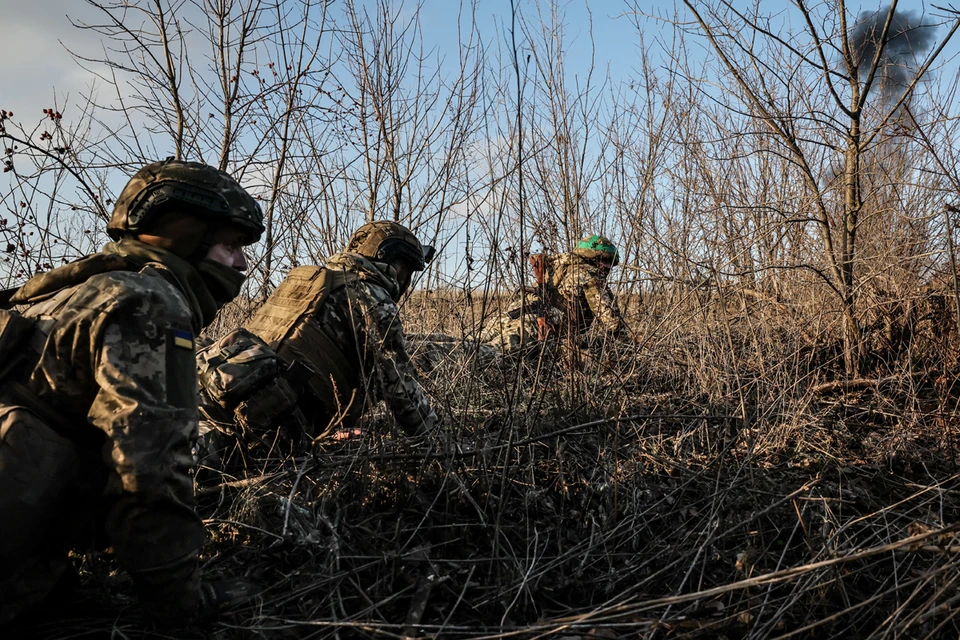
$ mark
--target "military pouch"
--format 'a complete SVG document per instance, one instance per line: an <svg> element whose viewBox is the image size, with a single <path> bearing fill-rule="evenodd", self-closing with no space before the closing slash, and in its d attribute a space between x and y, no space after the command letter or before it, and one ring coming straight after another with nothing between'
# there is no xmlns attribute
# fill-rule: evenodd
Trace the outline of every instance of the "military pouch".
<svg viewBox="0 0 960 640"><path fill-rule="evenodd" d="M262 340L245 329L240 328L233 331L211 345L197 352L197 367L199 379L205 393L218 404L226 409L233 410L252 397L254 393L278 377L280 370L280 364L276 353Z"/></svg>
<svg viewBox="0 0 960 640"><path fill-rule="evenodd" d="M264 387L239 404L234 412L237 421L245 433L262 431L280 423L281 419L294 411L300 394L283 378L275 378ZM293 431L302 431L302 425L293 424Z"/></svg>

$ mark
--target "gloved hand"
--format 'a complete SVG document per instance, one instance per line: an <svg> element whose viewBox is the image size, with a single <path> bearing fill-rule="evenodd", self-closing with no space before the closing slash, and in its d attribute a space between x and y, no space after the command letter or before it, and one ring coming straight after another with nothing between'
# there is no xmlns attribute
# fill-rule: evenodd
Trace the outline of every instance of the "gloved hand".
<svg viewBox="0 0 960 640"><path fill-rule="evenodd" d="M213 622L223 614L250 602L263 591L259 586L249 581L239 578L222 578L217 580L201 582L199 589L199 605L195 621L202 622Z"/></svg>
<svg viewBox="0 0 960 640"><path fill-rule="evenodd" d="M211 581L200 581L195 558L189 558L181 563L160 569L132 573L142 603L145 607L147 615L157 624L163 626L174 626L211 623L228 610L246 603L253 599L262 590L254 584L240 578L223 578Z"/></svg>

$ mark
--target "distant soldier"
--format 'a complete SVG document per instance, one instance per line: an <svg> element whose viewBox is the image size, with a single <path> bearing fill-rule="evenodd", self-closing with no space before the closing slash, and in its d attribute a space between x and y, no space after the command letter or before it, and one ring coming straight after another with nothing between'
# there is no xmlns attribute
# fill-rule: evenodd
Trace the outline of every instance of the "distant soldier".
<svg viewBox="0 0 960 640"><path fill-rule="evenodd" d="M249 585L239 580L200 582L197 554L205 539L203 524L194 510L192 447L197 437L198 415L194 336L212 320L220 307L239 293L246 265L243 247L257 240L263 231L261 207L230 175L203 164L170 160L145 165L130 180L118 198L107 229L113 240L100 252L32 278L7 300L20 311L0 310L0 612L0 626L36 605L59 606L78 581L67 552L113 547L115 555L132 578L141 601L158 621L174 624L209 617L237 596L249 595Z"/></svg>
<svg viewBox="0 0 960 640"><path fill-rule="evenodd" d="M330 257L324 266L303 266L293 269L246 326L198 353L198 370L204 393L222 410L218 420L215 410L208 414L218 423L233 421L238 435L270 434L274 426L304 427L313 438L333 428L351 428L372 404L383 399L399 424L410 436L432 431L439 421L420 385L415 367L408 354L397 303L410 286L413 272L423 270L433 255L433 247L423 247L411 230L395 222L379 221L362 225L349 240L346 251Z"/></svg>
<svg viewBox="0 0 960 640"><path fill-rule="evenodd" d="M515 350L522 345L557 337L579 337L597 323L604 329L621 335L628 332L607 281L611 269L619 263L618 249L609 239L601 235L590 235L580 240L571 252L555 255L533 255L531 259L537 282L536 289L523 289L517 300L504 315L490 323L480 340L505 351Z"/></svg>

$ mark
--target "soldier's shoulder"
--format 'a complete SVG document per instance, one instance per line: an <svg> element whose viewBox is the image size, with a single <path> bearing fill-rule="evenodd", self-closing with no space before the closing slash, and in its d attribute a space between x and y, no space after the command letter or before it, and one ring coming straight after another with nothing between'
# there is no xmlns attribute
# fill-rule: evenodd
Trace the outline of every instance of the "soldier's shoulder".
<svg viewBox="0 0 960 640"><path fill-rule="evenodd" d="M367 259L358 254L347 252L340 252L329 257L325 262L325 267L333 271L341 271L354 273L362 271L366 268L369 268L367 264Z"/></svg>
<svg viewBox="0 0 960 640"><path fill-rule="evenodd" d="M77 293L83 298L108 302L116 306L133 306L145 313L154 313L166 316L177 316L190 317L190 309L183 293L155 268L148 266L139 271L114 271L96 275L88 279L79 289Z"/></svg>
<svg viewBox="0 0 960 640"><path fill-rule="evenodd" d="M376 303L380 303L388 300L395 305L391 289L396 289L398 285L376 263L358 254L344 252L330 257L326 264L328 269L336 273L345 273L349 276L347 280L343 282L351 292L364 293ZM385 268L385 264L380 266Z"/></svg>
<svg viewBox="0 0 960 640"><path fill-rule="evenodd" d="M384 310L389 313L398 313L399 308L388 290L380 283L374 280L359 279L350 287L347 296L352 300L352 304L360 304L365 310L373 309Z"/></svg>
<svg viewBox="0 0 960 640"><path fill-rule="evenodd" d="M580 281L586 281L590 279L598 272L596 268L575 254L570 253L558 254L554 262L555 269L563 274L564 279Z"/></svg>

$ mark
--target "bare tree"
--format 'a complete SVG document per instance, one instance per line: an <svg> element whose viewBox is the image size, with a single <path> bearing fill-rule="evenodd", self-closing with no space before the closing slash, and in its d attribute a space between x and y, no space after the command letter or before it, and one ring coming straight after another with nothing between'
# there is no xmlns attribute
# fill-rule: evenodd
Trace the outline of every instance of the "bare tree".
<svg viewBox="0 0 960 640"><path fill-rule="evenodd" d="M476 109L480 87L481 53L472 26L472 5L468 6L468 39L460 44L459 55L450 66L439 53L426 50L420 23L420 5L409 11L386 0L377 0L371 10L361 9L351 0L346 3L345 12L349 27L342 39L349 75L339 78L344 95L354 106L347 152L356 154L357 170L350 167L353 159L345 158L346 175L360 186L357 194L366 219L387 218L418 226L425 223L437 224L448 207L465 199L466 147L477 130Z"/></svg>
<svg viewBox="0 0 960 640"><path fill-rule="evenodd" d="M865 166L876 149L898 134L895 124L906 106L919 97L920 85L960 24L957 14L946 15L947 33L935 40L932 25L912 23L898 11L895 0L887 11L853 18L844 4L810 6L803 0L797 0L793 6L805 29L794 33L775 15L765 15L757 8L742 10L727 0L711 2L683 0L694 21L681 27L706 39L715 55L716 82L722 93L715 93L706 82L697 83L705 99L719 102L737 117L731 133L750 150L758 147L749 140L769 140L766 152L784 157L803 189L803 206L796 218L817 228L822 248L823 270L809 264L839 300L843 319L844 358L848 375L856 375L864 354L857 304L859 282L857 273L859 237L864 209ZM751 129L744 126L749 121L757 125ZM894 72L906 67L906 75Z"/></svg>

